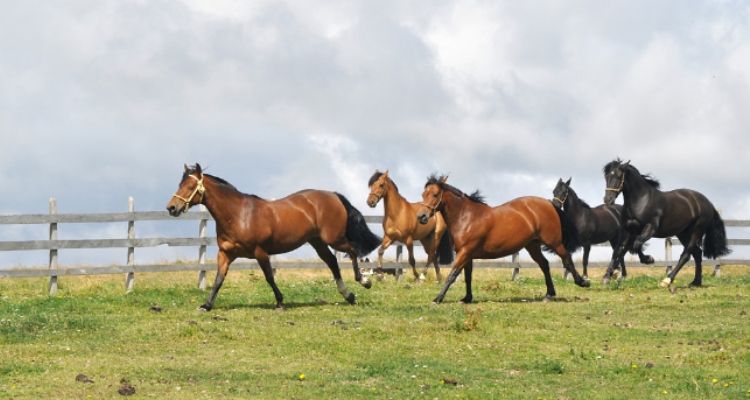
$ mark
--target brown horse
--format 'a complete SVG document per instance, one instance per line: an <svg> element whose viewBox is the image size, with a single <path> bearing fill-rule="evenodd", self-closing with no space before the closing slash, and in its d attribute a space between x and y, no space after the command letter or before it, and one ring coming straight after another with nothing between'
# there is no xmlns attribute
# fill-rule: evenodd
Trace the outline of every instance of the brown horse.
<svg viewBox="0 0 750 400"><path fill-rule="evenodd" d="M394 241L399 241L407 246L409 264L411 264L416 281L423 280L428 268L431 262L434 266L438 282L442 281L439 264L451 264L453 257L449 234L445 234L447 229L445 222L439 212L429 219L427 224L419 224L416 219L416 215L421 203L410 203L399 193L398 188L389 175L388 171L382 173L377 170L367 183L371 190L366 203L373 209L382 198L384 203L384 210L383 227L385 235L378 252L378 274L382 279L382 260L384 252ZM418 239L429 257L421 275L417 272L415 259L413 253L413 242Z"/></svg>
<svg viewBox="0 0 750 400"><path fill-rule="evenodd" d="M446 183L447 176L434 176L429 177L422 195L423 203L417 215L419 222L424 224L436 212L442 213L448 226L457 253L453 268L438 296L434 299L434 303L442 302L448 289L455 281L459 273L464 270L466 289L466 295L461 301L469 304L473 299L471 287L473 259L491 259L507 256L525 248L544 273L547 289L546 300L550 300L556 295L550 272L549 263L542 253L542 249L556 253L562 260L565 267L573 276L576 284L582 287L587 287L591 284L577 273L570 256L581 244L580 237L573 221L560 209L552 205L551 201L537 197L521 197L496 207L491 207L486 204L478 191L468 195Z"/></svg>
<svg viewBox="0 0 750 400"><path fill-rule="evenodd" d="M351 256L356 281L360 282L365 288L371 288L371 282L360 274L356 258L368 254L378 246L380 239L369 230L361 213L343 196L334 192L315 190L303 190L277 201L267 201L253 195L243 194L223 179L203 173L200 164L190 168L186 166L179 188L167 206L170 215L177 217L195 204L204 204L215 220L218 246L217 264L218 270L212 291L206 303L199 307L200 311L210 311L231 264L238 257L256 259L275 295L277 309L283 309L283 297L275 282L269 256L291 251L308 242L331 270L341 295L352 305L355 301L355 295L349 292L342 279L336 258L328 246Z"/></svg>

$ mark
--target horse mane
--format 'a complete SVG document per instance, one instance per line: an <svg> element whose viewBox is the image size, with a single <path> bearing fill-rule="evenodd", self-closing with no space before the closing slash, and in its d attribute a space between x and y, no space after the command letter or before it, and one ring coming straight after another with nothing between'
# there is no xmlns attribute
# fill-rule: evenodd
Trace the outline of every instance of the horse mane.
<svg viewBox="0 0 750 400"><path fill-rule="evenodd" d="M632 165L628 164L627 169L632 172L640 176L651 186L656 189L660 189L660 183L653 175L649 174L642 174ZM604 166L603 171L605 175L609 174L613 170L618 167L622 164L622 160L618 158L610 162Z"/></svg>
<svg viewBox="0 0 750 400"><path fill-rule="evenodd" d="M227 181L222 178L210 174L204 173L202 175L209 178L217 184L221 185L234 190L241 193L258 199L263 200L262 198L256 195L252 194L247 194L240 191L233 185ZM184 172L182 180L180 184L189 177L188 176L196 172L195 166L191 166L188 170Z"/></svg>
<svg viewBox="0 0 750 400"><path fill-rule="evenodd" d="M377 171L379 172L375 172L369 180L368 183L368 187L371 187L384 173ZM393 185L396 190L398 192L398 188L394 181L388 177L385 178Z"/></svg>
<svg viewBox="0 0 750 400"><path fill-rule="evenodd" d="M480 190L476 190L472 193L467 195L463 192L457 188L449 184L441 182L446 176L444 175L438 175L435 173L428 177L427 183L425 184L425 188L431 184L436 184L442 188L442 189L447 190L459 197L465 196L473 202L487 205L487 204L483 195L481 195Z"/></svg>

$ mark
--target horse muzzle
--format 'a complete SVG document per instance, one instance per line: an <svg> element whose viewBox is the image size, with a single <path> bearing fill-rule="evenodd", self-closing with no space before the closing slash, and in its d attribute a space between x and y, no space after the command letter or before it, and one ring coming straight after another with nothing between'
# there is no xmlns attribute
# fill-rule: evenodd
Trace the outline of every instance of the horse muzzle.
<svg viewBox="0 0 750 400"><path fill-rule="evenodd" d="M420 224L424 225L428 223L429 217L428 213L424 212L425 211L420 211L417 215L417 220Z"/></svg>
<svg viewBox="0 0 750 400"><path fill-rule="evenodd" d="M167 210L171 216L176 217L180 216L183 213L184 207L179 207L173 204L170 204L167 206Z"/></svg>

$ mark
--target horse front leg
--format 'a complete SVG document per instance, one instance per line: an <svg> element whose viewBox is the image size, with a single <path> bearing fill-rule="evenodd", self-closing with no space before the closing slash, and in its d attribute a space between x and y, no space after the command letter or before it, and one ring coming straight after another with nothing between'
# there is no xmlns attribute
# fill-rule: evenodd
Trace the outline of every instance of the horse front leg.
<svg viewBox="0 0 750 400"><path fill-rule="evenodd" d="M469 257L468 252L459 252L454 262L453 268L446 279L443 287L437 297L433 300L432 304L438 304L442 302L447 292L450 287L456 280L462 269L471 262L471 258Z"/></svg>
<svg viewBox="0 0 750 400"><path fill-rule="evenodd" d="M416 269L416 261L414 256L413 247L413 238L408 237L406 241L405 245L407 249L409 265L412 267L413 273L415 277L415 281L418 282L420 281L420 276Z"/></svg>
<svg viewBox="0 0 750 400"><path fill-rule="evenodd" d="M271 287L274 293L276 301L276 310L284 310L283 303L283 296L275 282L272 266L271 265L269 256L265 252L261 254L256 254L256 258L267 282Z"/></svg>
<svg viewBox="0 0 750 400"><path fill-rule="evenodd" d="M234 258L228 256L223 250L219 250L217 257L217 272L214 285L207 301L196 309L199 311L204 312L210 311L213 307L214 302L226 276L230 265Z"/></svg>
<svg viewBox="0 0 750 400"><path fill-rule="evenodd" d="M589 280L588 279L587 269L589 258L589 257L591 246L590 244L585 244L583 247L583 259L582 263L583 267L583 276L582 274L583 279Z"/></svg>
<svg viewBox="0 0 750 400"><path fill-rule="evenodd" d="M383 241L378 251L377 279L381 282L384 278L382 267L382 262L384 253L387 248L392 244L393 240L388 236L384 236Z"/></svg>
<svg viewBox="0 0 750 400"><path fill-rule="evenodd" d="M613 253L611 259L611 261L608 267L602 280L602 285L607 285L610 283L611 277L617 265L623 262L625 253L627 252L628 247L628 243L630 240L631 233L626 230L622 230L618 236L617 244L613 249Z"/></svg>

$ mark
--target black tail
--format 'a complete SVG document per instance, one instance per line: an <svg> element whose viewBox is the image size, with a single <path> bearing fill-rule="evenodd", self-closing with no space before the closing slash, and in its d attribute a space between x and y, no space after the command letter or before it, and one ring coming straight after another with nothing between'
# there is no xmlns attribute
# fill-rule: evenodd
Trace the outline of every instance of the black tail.
<svg viewBox="0 0 750 400"><path fill-rule="evenodd" d="M382 239L370 231L363 216L343 195L334 192L343 204L347 212L347 221L345 237L354 247L357 253L358 258L363 257L370 253L381 244Z"/></svg>
<svg viewBox="0 0 750 400"><path fill-rule="evenodd" d="M572 218L560 208L553 206L558 215L561 225L562 240L564 248L571 254L573 253L582 247L582 240L578 230ZM548 246L543 246L544 250L549 252L553 251Z"/></svg>
<svg viewBox="0 0 750 400"><path fill-rule="evenodd" d="M449 229L443 233L437 251L438 260L438 264L447 265L451 264L454 259L454 255L452 245L452 240Z"/></svg>
<svg viewBox="0 0 750 400"><path fill-rule="evenodd" d="M703 253L706 258L715 259L722 256L728 255L731 251L727 245L726 233L723 221L718 213L714 208L714 216L712 224L706 232L704 240L704 249Z"/></svg>

